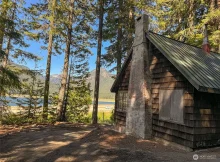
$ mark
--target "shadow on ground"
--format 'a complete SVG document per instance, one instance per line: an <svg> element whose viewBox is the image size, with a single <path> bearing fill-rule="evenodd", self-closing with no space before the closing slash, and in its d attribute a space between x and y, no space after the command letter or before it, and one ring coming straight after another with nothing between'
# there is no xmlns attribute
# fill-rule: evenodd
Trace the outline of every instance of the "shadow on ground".
<svg viewBox="0 0 220 162"><path fill-rule="evenodd" d="M151 162L152 161L156 162L163 161L193 161L192 156L194 153L176 149L168 146L164 146L154 141L142 140L137 139L131 136L127 136L113 131L107 127L100 127L96 128L91 126L82 126L78 127L74 126L52 126L48 127L38 129L35 128L13 134L0 138L0 161L6 161L13 162L11 161L45 162L49 162L58 161L62 162L69 161L77 161L82 162L93 161L91 162L100 161L128 161L132 162L139 161Z"/></svg>

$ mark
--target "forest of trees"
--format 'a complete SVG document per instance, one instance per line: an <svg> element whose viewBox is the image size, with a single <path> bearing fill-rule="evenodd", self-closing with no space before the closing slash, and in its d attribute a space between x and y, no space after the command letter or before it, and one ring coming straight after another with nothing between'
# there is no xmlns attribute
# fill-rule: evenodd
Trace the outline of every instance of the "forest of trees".
<svg viewBox="0 0 220 162"><path fill-rule="evenodd" d="M150 18L150 24L149 29L154 32L181 41L200 47L202 44L204 25L208 24L209 41L213 51L220 53L220 0L140 0L136 1L130 0L43 0L36 1L18 0L0 0L0 97L1 107L7 107L7 102L4 97L14 93L22 93L31 96L35 102L34 97L42 97L43 101L43 108L41 116L44 120L48 120L50 112L49 106L51 99L56 108L57 113L53 114L54 118L58 121L64 121L73 118L79 118L71 112L80 112L77 114L84 114L91 103L90 92L90 86L86 81L89 71L89 56L92 55L91 48L97 48L96 75L94 94L93 124L97 123L97 114L100 66L111 67L110 71L117 74L120 70L125 59L132 45L134 34L134 21L136 17L144 13L148 14ZM63 70L59 94L55 95L49 94L51 65L53 64L51 56L64 55L63 65L59 65ZM31 46L27 40L34 42L42 42L42 49L47 51L47 64L43 69L39 69L37 65L41 59L38 53L31 53L26 49ZM21 64L30 60L36 61L36 69L24 69L19 66L15 66L14 62L20 62ZM37 72L45 75L45 83L39 83L33 79ZM30 75L31 81L29 81L19 78L23 74ZM103 41L108 42L104 54L101 50ZM27 118L31 117L29 108ZM2 119L3 108L0 115ZM37 89L37 85L42 85Z"/></svg>

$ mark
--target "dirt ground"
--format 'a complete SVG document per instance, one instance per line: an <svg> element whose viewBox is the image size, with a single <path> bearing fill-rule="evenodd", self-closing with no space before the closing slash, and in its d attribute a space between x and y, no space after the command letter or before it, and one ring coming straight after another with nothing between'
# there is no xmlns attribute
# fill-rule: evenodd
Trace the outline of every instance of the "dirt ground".
<svg viewBox="0 0 220 162"><path fill-rule="evenodd" d="M156 141L142 140L113 131L111 126L99 126L98 128L93 126L80 125L62 124L63 123L55 125L35 125L19 127L0 127L0 162L44 162L67 162L71 161L86 162L111 162L121 161L136 162L142 161L145 162L162 162L166 161L181 162L193 161L193 155L197 154L200 159L196 161L208 161L215 162L220 161L220 148L207 149L194 152L190 152L178 149L176 147L166 146Z"/></svg>

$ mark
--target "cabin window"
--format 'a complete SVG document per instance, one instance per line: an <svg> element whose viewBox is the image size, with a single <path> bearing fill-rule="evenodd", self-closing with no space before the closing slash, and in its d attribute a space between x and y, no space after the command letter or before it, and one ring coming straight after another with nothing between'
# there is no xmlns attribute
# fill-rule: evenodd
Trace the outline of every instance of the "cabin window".
<svg viewBox="0 0 220 162"><path fill-rule="evenodd" d="M125 112L127 108L128 104L127 101L128 103L128 92L126 91L119 91L118 94L118 103L117 110L120 111L124 111Z"/></svg>
<svg viewBox="0 0 220 162"><path fill-rule="evenodd" d="M159 93L159 119L172 121L175 122L183 124L184 123L183 116L183 94L184 96L183 90L160 90Z"/></svg>

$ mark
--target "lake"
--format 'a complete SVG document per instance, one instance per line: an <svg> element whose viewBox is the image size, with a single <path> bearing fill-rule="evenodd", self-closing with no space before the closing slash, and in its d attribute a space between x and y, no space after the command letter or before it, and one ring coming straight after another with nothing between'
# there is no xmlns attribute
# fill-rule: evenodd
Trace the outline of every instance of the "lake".
<svg viewBox="0 0 220 162"><path fill-rule="evenodd" d="M17 106L16 101L17 103L17 99L22 100L26 99L24 98L26 97L20 97L16 98L10 97L6 97L6 98L9 102L9 106ZM110 105L114 106L115 102L101 101L99 101L98 104L101 105ZM43 104L43 99L41 98L38 100L42 100L41 102L42 104L40 105L44 105Z"/></svg>

